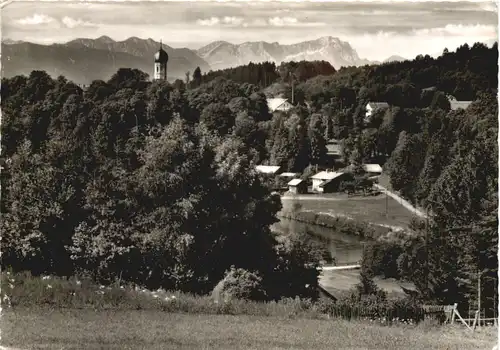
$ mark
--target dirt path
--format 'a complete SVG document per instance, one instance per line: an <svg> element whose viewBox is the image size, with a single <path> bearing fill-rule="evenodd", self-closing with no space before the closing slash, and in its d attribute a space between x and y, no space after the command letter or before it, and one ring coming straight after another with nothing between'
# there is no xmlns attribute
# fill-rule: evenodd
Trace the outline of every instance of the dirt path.
<svg viewBox="0 0 500 350"><path fill-rule="evenodd" d="M335 194L334 195L328 194L317 194L297 195L286 193L280 197L283 200L299 200L304 201L308 200L315 201L347 201L345 200L354 201L358 200L361 201L365 201L367 198L372 199L376 199L381 196L373 196L369 197L359 196L348 197L347 195L343 195Z"/></svg>
<svg viewBox="0 0 500 350"><path fill-rule="evenodd" d="M409 202L393 192L390 191L384 187L378 184L374 184L375 187L392 198L400 203L404 207L418 216L422 218L427 218L426 214L420 210L416 208Z"/></svg>

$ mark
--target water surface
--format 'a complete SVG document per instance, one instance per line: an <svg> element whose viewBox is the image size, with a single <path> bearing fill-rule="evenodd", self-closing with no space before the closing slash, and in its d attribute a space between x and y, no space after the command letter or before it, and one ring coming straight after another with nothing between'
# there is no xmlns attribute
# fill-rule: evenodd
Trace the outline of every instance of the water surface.
<svg viewBox="0 0 500 350"><path fill-rule="evenodd" d="M280 218L280 221L272 225L271 229L276 232L283 233L293 232L302 233L310 232L314 236L318 237L318 241L327 240L327 246L330 253L331 257L335 259L336 263L340 265L347 264L356 264L361 260L364 240L358 236L355 235L341 234L329 228L316 225L313 225L284 218Z"/></svg>

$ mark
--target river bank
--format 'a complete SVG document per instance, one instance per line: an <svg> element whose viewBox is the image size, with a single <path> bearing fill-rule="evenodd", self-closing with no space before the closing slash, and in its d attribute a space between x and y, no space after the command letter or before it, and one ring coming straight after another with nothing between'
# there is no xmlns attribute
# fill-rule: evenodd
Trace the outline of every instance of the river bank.
<svg viewBox="0 0 500 350"><path fill-rule="evenodd" d="M363 256L364 244L392 232L404 230L407 225L396 226L388 224L396 221L409 223L413 217L412 213L396 202L397 207L392 207L392 212L396 218L389 218L385 223L380 220L373 222L362 221L362 218L377 218L377 214L362 212L370 209L369 205L380 211L380 203L385 200L385 196L376 198L365 198L361 197L349 198L345 196L329 195L322 198L321 195L303 195L299 196L286 195L282 196L283 209L278 213L279 223L273 225L273 230L280 232L304 232L316 237L325 246L337 265L359 264ZM322 271L319 281L322 287L332 294L337 296L348 291L359 283L359 270ZM410 283L402 282L392 279L386 279L375 276L374 281L378 287L393 295L405 295L401 287L412 289L415 287ZM352 209L358 205L358 212ZM348 201L350 205L345 205ZM360 211L362 215L357 215Z"/></svg>
<svg viewBox="0 0 500 350"><path fill-rule="evenodd" d="M311 194L295 195L288 192L281 196L282 210L278 215L284 217L313 224L331 227L338 224L336 218L340 217L355 222L365 223L375 228L380 227L393 230L393 231L402 230L408 227L412 220L418 218L416 214L403 206L397 201L387 195L369 196L348 196L344 194Z"/></svg>

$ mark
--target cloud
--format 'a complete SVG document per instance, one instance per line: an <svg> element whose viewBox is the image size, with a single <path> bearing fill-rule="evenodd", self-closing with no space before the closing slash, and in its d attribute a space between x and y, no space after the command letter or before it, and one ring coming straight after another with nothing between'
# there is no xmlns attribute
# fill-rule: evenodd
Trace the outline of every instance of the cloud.
<svg viewBox="0 0 500 350"><path fill-rule="evenodd" d="M234 25L240 25L244 22L244 18L240 17L231 17L228 16L224 17L222 22L225 24Z"/></svg>
<svg viewBox="0 0 500 350"><path fill-rule="evenodd" d="M298 20L296 18L290 17L274 17L269 19L269 24L270 24L274 26L282 26L293 25L297 24Z"/></svg>
<svg viewBox="0 0 500 350"><path fill-rule="evenodd" d="M206 19L198 19L196 22L198 25L210 27L219 25L234 26L243 26L244 28L253 27L293 27L316 26L322 26L326 24L322 22L300 22L297 18L293 17L281 17L259 18L248 20L246 20L242 17L231 16L217 17L214 16Z"/></svg>
<svg viewBox="0 0 500 350"><path fill-rule="evenodd" d="M213 26L219 24L220 22L219 18L215 17L211 17L210 19L198 19L196 23L202 26Z"/></svg>
<svg viewBox="0 0 500 350"><path fill-rule="evenodd" d="M268 22L271 26L280 27L317 27L326 26L326 23L319 21L302 21L294 17L273 17L268 20Z"/></svg>
<svg viewBox="0 0 500 350"><path fill-rule="evenodd" d="M420 54L429 54L431 55L442 52L445 47L450 50L454 50L461 45L467 43L471 45L477 42L489 43L498 38L497 29L495 25L474 25L450 24L442 27L438 27L421 29L416 29L411 32L381 31L374 33L365 33L364 35L348 34L339 36L350 43L357 51L360 57L365 57L371 59L383 60L389 56L388 53L399 55L408 58L413 58Z"/></svg>
<svg viewBox="0 0 500 350"><path fill-rule="evenodd" d="M55 19L44 14L34 14L34 15L17 20L16 23L23 25L27 25L31 26L36 25L47 24L51 23L55 21Z"/></svg>
<svg viewBox="0 0 500 350"><path fill-rule="evenodd" d="M449 24L443 27L434 28L430 28L415 30L414 34L418 36L422 35L439 36L444 36L469 37L478 37L493 38L497 36L496 26L486 25L482 25L478 24L474 25L453 24Z"/></svg>
<svg viewBox="0 0 500 350"><path fill-rule="evenodd" d="M96 26L96 25L90 22L84 21L80 19L74 19L70 17L66 16L61 20L61 21L63 25L70 29L78 27L92 27Z"/></svg>

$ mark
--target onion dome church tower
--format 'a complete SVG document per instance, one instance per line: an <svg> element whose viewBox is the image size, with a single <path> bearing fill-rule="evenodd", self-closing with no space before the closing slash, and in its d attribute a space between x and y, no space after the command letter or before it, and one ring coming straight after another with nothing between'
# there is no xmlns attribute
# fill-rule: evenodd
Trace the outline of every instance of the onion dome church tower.
<svg viewBox="0 0 500 350"><path fill-rule="evenodd" d="M155 53L154 58L154 80L161 80L166 81L167 79L167 66L168 60L169 58L167 53L162 47L162 43L160 40L160 46L159 51Z"/></svg>

